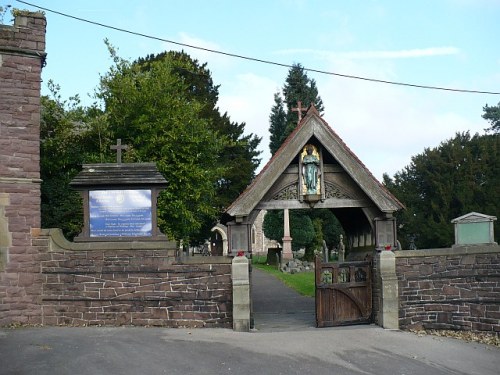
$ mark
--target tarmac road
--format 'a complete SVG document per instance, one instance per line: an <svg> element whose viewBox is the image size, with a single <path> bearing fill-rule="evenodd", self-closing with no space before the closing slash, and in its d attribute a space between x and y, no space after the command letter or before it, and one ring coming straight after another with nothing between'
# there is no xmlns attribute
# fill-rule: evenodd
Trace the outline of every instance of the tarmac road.
<svg viewBox="0 0 500 375"><path fill-rule="evenodd" d="M84 328L56 327L0 329L0 374L52 374L118 374L122 375L151 374L316 374L397 374L404 375L423 374L427 375L458 374L498 375L500 367L500 348L448 338L426 336L420 337L411 333L385 330L373 325L318 329L308 328L292 331L238 333L228 329L178 329L123 327L90 327Z"/></svg>

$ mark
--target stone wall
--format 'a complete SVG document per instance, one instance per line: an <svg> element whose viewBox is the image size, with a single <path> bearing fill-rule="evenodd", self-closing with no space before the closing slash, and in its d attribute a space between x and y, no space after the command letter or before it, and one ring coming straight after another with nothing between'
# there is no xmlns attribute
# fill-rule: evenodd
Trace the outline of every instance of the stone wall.
<svg viewBox="0 0 500 375"><path fill-rule="evenodd" d="M15 323L40 323L41 314L39 301L41 293L41 287L39 269L36 259L39 249L37 237L40 226L40 169L39 165L40 121L40 93L41 71L45 61L45 33L46 21L42 13L17 12L13 26L0 25L0 263L0 325Z"/></svg>
<svg viewBox="0 0 500 375"><path fill-rule="evenodd" d="M407 251L396 251L396 271L399 289L399 329L443 329L500 332L500 246L478 246L456 247L452 249L442 249Z"/></svg>
<svg viewBox="0 0 500 375"><path fill-rule="evenodd" d="M228 328L232 326L232 300L231 259L226 257L194 257L181 261L172 256L175 251L175 243L163 243L161 247L153 242L131 243L71 243L64 240L58 232L44 230L47 251L40 254L40 259L43 291L41 296L42 312L42 325L125 325L183 327L223 327Z"/></svg>

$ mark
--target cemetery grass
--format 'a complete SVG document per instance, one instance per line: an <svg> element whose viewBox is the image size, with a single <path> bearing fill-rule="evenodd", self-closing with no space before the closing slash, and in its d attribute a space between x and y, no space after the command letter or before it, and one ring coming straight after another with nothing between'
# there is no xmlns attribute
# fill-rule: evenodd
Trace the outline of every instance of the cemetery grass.
<svg viewBox="0 0 500 375"><path fill-rule="evenodd" d="M291 288L295 290L300 294L305 296L314 297L315 293L315 275L314 271L306 272L302 272L294 274L290 274L282 272L275 267L277 266L273 266L260 263L254 263L253 266L270 274L274 276L280 280L286 285Z"/></svg>

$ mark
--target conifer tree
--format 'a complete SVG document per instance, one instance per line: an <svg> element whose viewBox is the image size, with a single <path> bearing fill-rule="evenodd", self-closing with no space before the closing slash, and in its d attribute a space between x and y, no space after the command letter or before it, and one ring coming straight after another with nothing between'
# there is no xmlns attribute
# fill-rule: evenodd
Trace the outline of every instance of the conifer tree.
<svg viewBox="0 0 500 375"><path fill-rule="evenodd" d="M270 126L269 130L270 134L270 142L269 147L272 155L276 152L284 140L283 135L284 137L286 126L286 113L284 109L284 104L279 92L274 94L274 99L275 103L271 110L270 121Z"/></svg>

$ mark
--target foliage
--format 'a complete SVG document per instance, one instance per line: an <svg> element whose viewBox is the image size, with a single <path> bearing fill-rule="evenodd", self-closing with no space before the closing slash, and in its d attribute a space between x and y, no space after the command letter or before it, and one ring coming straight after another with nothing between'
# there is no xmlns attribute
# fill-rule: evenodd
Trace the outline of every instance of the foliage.
<svg viewBox="0 0 500 375"><path fill-rule="evenodd" d="M160 228L172 238L186 242L201 241L208 236L211 227L225 207L244 189L254 176L254 172L259 163L257 147L261 139L251 134L244 136L244 125L231 122L227 114L220 115L216 106L218 98L218 86L214 86L210 74L205 65L200 65L185 53L169 52L139 60L132 63L118 57L113 47L108 44L108 48L115 64L107 74L102 77L98 95L103 101L112 139L120 138L133 149L126 153L129 161L146 162L154 161L169 183L168 187L161 193L158 206Z"/></svg>
<svg viewBox="0 0 500 375"><path fill-rule="evenodd" d="M486 105L483 109L484 113L482 116L485 120L489 121L491 125L492 126L486 129L486 130L497 134L500 133L500 101L497 106L490 106Z"/></svg>
<svg viewBox="0 0 500 375"><path fill-rule="evenodd" d="M41 175L41 208L42 226L46 228L60 227L67 238L71 239L80 232L83 220L82 207L80 195L69 187L69 183L79 171L83 162L93 160L98 152L98 139L92 130L99 129L97 111L95 107L83 108L77 95L63 102L59 94L60 87L49 80L48 86L52 96L41 96L41 127L40 131L41 143L40 153Z"/></svg>
<svg viewBox="0 0 500 375"><path fill-rule="evenodd" d="M282 99L279 93L274 93L274 99L275 103L271 111L270 118L269 117L270 125L269 131L270 135L270 141L269 145L270 151L272 155L276 152L284 141L283 136L285 134L286 126L286 113L284 109L284 104Z"/></svg>
<svg viewBox="0 0 500 375"><path fill-rule="evenodd" d="M307 108L310 104L314 104L317 110L321 113L324 111L322 100L319 95L315 80L309 78L300 64L294 64L290 69L283 88L283 100L277 92L274 97L275 103L271 110L270 121L270 149L272 154L274 154L290 133L294 130L297 125L297 113L291 109L297 106L298 101L301 101L303 107Z"/></svg>
<svg viewBox="0 0 500 375"><path fill-rule="evenodd" d="M448 247L453 244L453 227L450 220L473 211L493 215L498 214L500 207L499 193L500 179L500 135L477 135L472 136L468 133L457 133L454 138L441 143L439 147L427 149L421 154L413 157L410 165L394 175L394 179L384 174L384 183L394 195L406 205L406 209L398 213L399 231L399 238L404 248L408 248L410 236L415 236L417 248L431 248ZM498 239L499 226L497 221L495 231Z"/></svg>
<svg viewBox="0 0 500 375"><path fill-rule="evenodd" d="M264 271L274 276L283 282L284 284L298 292L300 294L305 296L314 297L315 293L315 274L313 271L309 272L302 272L294 274L285 273L278 270L275 267L261 264L255 264L254 266L259 269Z"/></svg>
<svg viewBox="0 0 500 375"><path fill-rule="evenodd" d="M202 104L186 95L190 86L174 73L177 63L171 60L152 61L146 71L139 65L115 58L116 64L101 80L99 96L104 102L113 138L120 138L133 149L126 154L130 162L156 162L160 172L167 178L168 186L160 195L158 206L160 228L170 236L180 240L189 238L192 233L198 231L206 218L216 217L217 211L211 201L215 194L215 181L221 178L224 169L218 165L218 156L227 140L209 128L207 119L201 116Z"/></svg>
<svg viewBox="0 0 500 375"><path fill-rule="evenodd" d="M222 175L217 182L216 191L213 204L221 211L231 204L254 178L256 169L260 163L258 147L262 139L251 133L245 136L245 123L232 122L227 113L221 114L217 106L219 94L219 86L214 85L210 72L207 68L207 64L201 64L183 52L170 51L154 55L150 55L143 59L138 59L137 63L143 71L149 71L152 62L166 60L170 60L175 63L171 71L189 86L186 94L189 101L194 100L200 104L200 115L208 121L207 125L216 133L223 134L226 140L218 156L218 163L224 167Z"/></svg>

